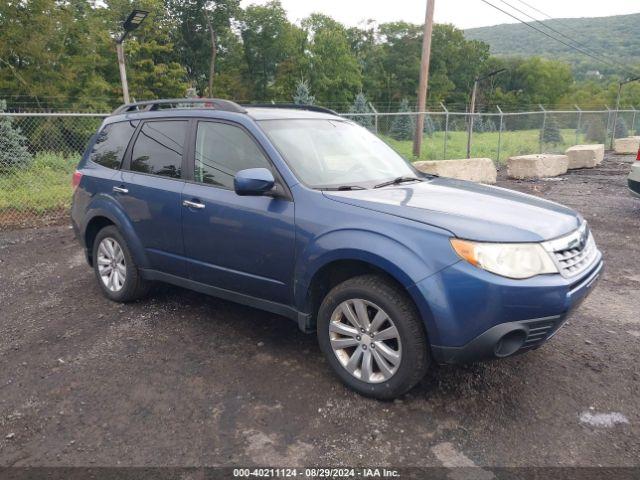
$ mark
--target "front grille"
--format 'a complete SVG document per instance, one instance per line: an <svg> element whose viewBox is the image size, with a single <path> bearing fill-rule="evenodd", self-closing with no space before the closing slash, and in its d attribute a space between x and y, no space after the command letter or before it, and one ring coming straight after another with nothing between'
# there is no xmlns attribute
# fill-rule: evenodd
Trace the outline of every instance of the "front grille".
<svg viewBox="0 0 640 480"><path fill-rule="evenodd" d="M560 272L564 277L569 278L574 277L582 273L590 267L597 257L598 251L593 237L585 222L580 228L571 234L556 240L550 241L544 244L546 250L551 254L554 261Z"/></svg>
<svg viewBox="0 0 640 480"><path fill-rule="evenodd" d="M532 347L547 339L554 330L558 318L552 318L550 319L546 319L529 323L529 330L522 348Z"/></svg>

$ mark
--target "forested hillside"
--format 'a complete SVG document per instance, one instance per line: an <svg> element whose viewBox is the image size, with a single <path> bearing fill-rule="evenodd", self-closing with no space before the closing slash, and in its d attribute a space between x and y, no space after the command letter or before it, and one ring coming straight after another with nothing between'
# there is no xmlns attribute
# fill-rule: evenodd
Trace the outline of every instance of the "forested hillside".
<svg viewBox="0 0 640 480"><path fill-rule="evenodd" d="M465 36L470 39L479 40L490 44L492 54L503 56L541 56L557 59L564 59L572 64L577 75L582 76L589 71L596 70L606 75L618 73L612 67L605 65L575 51L545 36L523 24L504 24L494 26L465 30ZM640 60L640 14L593 18L580 18L547 20L542 23L572 38L593 50L617 61L639 64ZM544 30L566 42L568 39L548 30ZM541 25L531 22L539 28L544 29Z"/></svg>

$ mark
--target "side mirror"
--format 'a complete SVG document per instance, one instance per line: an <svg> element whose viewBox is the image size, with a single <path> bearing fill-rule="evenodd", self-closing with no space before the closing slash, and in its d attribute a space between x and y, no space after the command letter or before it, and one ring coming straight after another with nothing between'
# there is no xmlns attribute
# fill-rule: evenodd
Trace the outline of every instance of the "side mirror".
<svg viewBox="0 0 640 480"><path fill-rule="evenodd" d="M275 184L275 180L271 172L265 168L254 168L238 171L234 179L234 188L236 193L241 196L261 196L272 190Z"/></svg>

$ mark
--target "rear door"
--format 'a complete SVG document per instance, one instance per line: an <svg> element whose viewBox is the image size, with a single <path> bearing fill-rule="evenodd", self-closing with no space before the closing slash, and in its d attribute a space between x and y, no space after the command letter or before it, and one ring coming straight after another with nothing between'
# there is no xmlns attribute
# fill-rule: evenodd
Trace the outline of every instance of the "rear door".
<svg viewBox="0 0 640 480"><path fill-rule="evenodd" d="M189 120L179 119L158 120L144 121L138 129L137 135L127 156L118 184L114 188L114 194L132 222L146 252L153 269L182 277L186 276L186 265L183 258L184 250L181 229L182 214L181 201L181 194L185 184L183 177L185 150Z"/></svg>
<svg viewBox="0 0 640 480"><path fill-rule="evenodd" d="M289 199L264 196L238 196L233 189L234 176L240 170L251 168L268 168L279 178L278 174L254 138L240 126L229 123L204 120L198 122L193 140L194 152L189 166L193 180L187 183L182 193L183 207L183 236L190 278L198 282L244 294L285 304L291 304L292 281L295 252L294 203Z"/></svg>

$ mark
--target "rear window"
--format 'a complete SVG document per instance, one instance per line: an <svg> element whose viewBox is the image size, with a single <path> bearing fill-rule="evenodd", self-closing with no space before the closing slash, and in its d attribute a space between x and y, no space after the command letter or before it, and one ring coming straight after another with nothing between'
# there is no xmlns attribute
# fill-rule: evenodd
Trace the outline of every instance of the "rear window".
<svg viewBox="0 0 640 480"><path fill-rule="evenodd" d="M111 169L117 169L119 168L128 145L135 130L138 122L119 122L105 126L98 134L90 155L90 159L95 163Z"/></svg>
<svg viewBox="0 0 640 480"><path fill-rule="evenodd" d="M132 171L176 178L181 178L182 161L187 129L187 121L154 121L143 124L133 148L130 170Z"/></svg>

